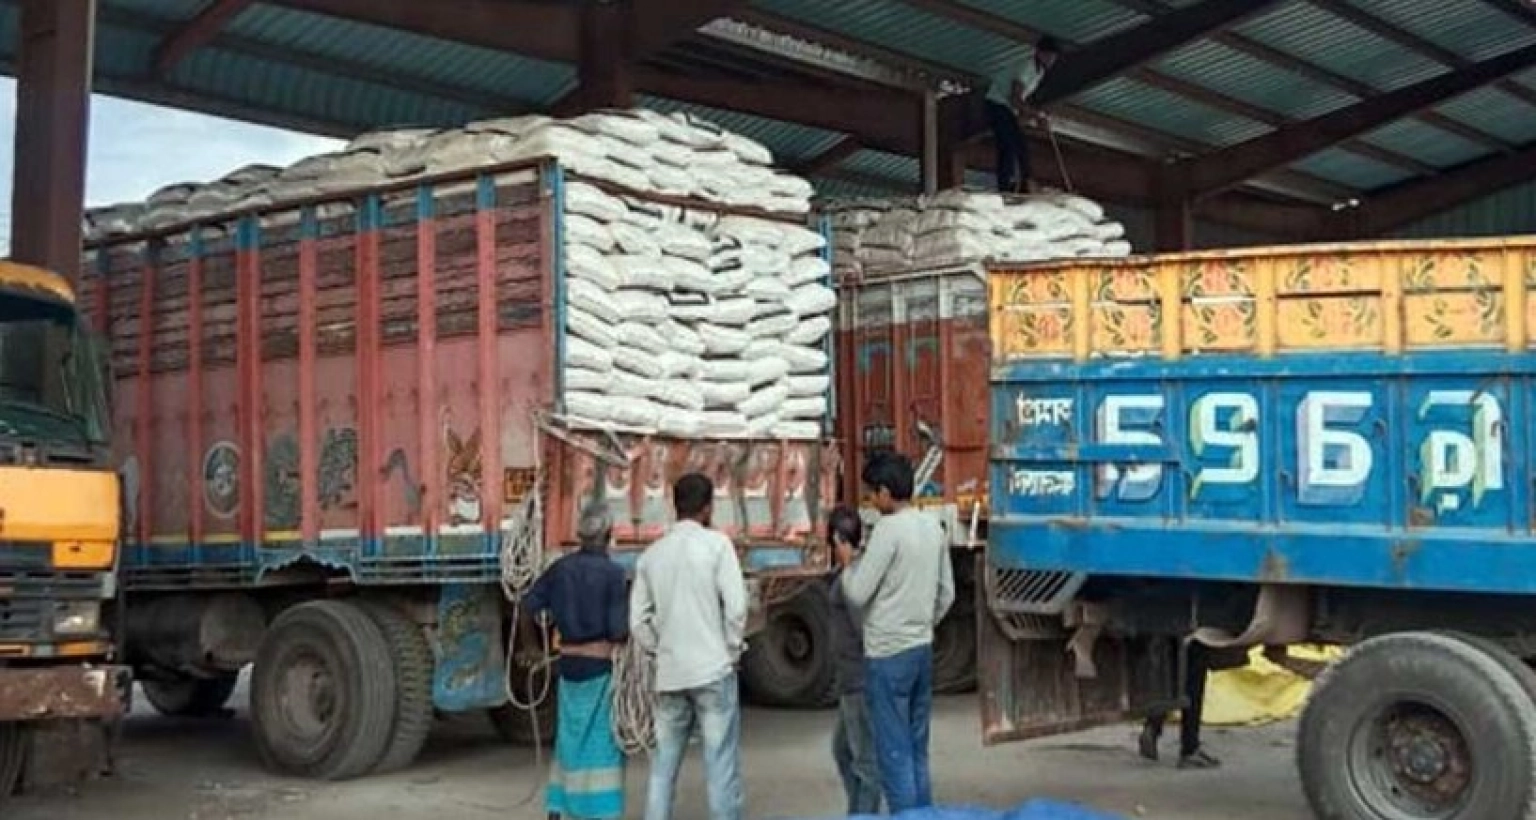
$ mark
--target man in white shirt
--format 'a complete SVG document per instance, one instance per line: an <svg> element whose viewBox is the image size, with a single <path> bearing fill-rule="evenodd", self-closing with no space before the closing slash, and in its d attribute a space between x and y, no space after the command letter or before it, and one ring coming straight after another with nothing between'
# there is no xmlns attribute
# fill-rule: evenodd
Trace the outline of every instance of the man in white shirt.
<svg viewBox="0 0 1536 820"><path fill-rule="evenodd" d="M744 802L739 763L740 711L736 664L745 647L744 632L747 613L746 587L733 544L724 535L710 529L714 486L707 476L689 473L673 484L673 501L677 524L643 553L637 565L630 600L631 636L655 656L655 723L657 747L652 759L645 814L645 820L669 820L677 777L687 744L697 722L703 737L710 820L742 820Z"/></svg>
<svg viewBox="0 0 1536 820"><path fill-rule="evenodd" d="M842 573L841 586L848 602L862 612L864 629L865 697L876 743L881 783L890 815L932 804L929 757L934 629L954 602L955 588L945 534L936 519L910 506L915 475L909 458L889 452L873 457L863 470L862 478L882 516L873 529L863 555ZM838 564L848 566L852 557L850 547L839 545Z"/></svg>
<svg viewBox="0 0 1536 820"><path fill-rule="evenodd" d="M1020 124L1028 110L1028 101L1059 54L1059 46L1053 39L1046 37L1040 40L1017 61L1008 65L992 77L986 100L986 110L996 150L996 173L999 192L1016 193L1021 185L1027 189L1034 188L1030 173L1028 144Z"/></svg>

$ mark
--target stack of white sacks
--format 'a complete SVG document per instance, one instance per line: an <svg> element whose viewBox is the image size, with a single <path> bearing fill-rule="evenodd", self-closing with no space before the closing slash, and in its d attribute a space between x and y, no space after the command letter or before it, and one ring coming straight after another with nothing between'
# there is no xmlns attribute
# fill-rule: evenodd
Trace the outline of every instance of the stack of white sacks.
<svg viewBox="0 0 1536 820"><path fill-rule="evenodd" d="M927 197L851 202L834 207L829 215L834 237L834 266L840 276L857 276L904 268L931 267L980 261L1026 262L1085 257L1124 257L1132 251L1122 224L1106 218L1103 208L1093 201L1074 195L1061 193L1021 197L1011 197L954 190Z"/></svg>
<svg viewBox="0 0 1536 820"><path fill-rule="evenodd" d="M101 238L220 218L239 211L358 191L384 184L549 156L556 157L569 175L562 216L566 298L564 406L573 423L680 436L818 438L828 409L829 365L826 347L835 300L823 236L805 227L813 189L806 180L772 169L772 156L763 145L687 116L640 110L596 113L563 122L538 116L492 120L444 131L402 130L365 134L337 152L311 157L282 170L252 165L208 185L175 184L153 194L147 202L93 209L86 217L87 236ZM727 215L712 205L771 212L775 218ZM292 220L292 212L263 220Z"/></svg>
<svg viewBox="0 0 1536 820"><path fill-rule="evenodd" d="M580 181L567 185L564 225L567 298L565 394L567 412L573 420L678 436L817 438L828 409L829 363L825 348L837 295L826 283L829 275L822 235L793 223L742 216L723 216L615 196Z"/></svg>

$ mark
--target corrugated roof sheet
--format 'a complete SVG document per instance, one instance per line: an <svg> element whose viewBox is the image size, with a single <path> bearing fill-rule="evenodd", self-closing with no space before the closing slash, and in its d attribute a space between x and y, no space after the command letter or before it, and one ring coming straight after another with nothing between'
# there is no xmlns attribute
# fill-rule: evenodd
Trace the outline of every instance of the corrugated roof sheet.
<svg viewBox="0 0 1536 820"><path fill-rule="evenodd" d="M808 160L820 154L842 139L842 135L836 132L707 107L653 96L641 96L638 101L642 106L665 113L683 111L713 122L728 130L758 141L769 147L780 165L791 165Z"/></svg>
<svg viewBox="0 0 1536 820"><path fill-rule="evenodd" d="M1367 190L1403 181L1411 177L1412 173L1392 165L1388 165L1360 155L1333 148L1292 164L1292 168L1361 189Z"/></svg>
<svg viewBox="0 0 1536 820"><path fill-rule="evenodd" d="M1476 0L1347 0L1352 4L1442 47L1473 60L1483 60L1536 42L1536 33L1487 3Z"/></svg>
<svg viewBox="0 0 1536 820"><path fill-rule="evenodd" d="M1329 85L1324 85L1296 73L1278 70L1270 64L1216 42L1202 39L1166 56L1156 64L1157 68L1170 76L1206 87L1293 119L1309 119L1357 102L1356 98Z"/></svg>
<svg viewBox="0 0 1536 820"><path fill-rule="evenodd" d="M1437 109L1442 113L1518 145L1536 141L1536 108L1520 102L1503 91L1493 88L1483 88L1440 104ZM1510 116L1510 112L1524 109L1526 116Z"/></svg>
<svg viewBox="0 0 1536 820"><path fill-rule="evenodd" d="M868 176L889 180L894 184L901 185L913 190L921 183L921 167L919 161L913 158L872 150L865 150L857 153L842 164L842 169Z"/></svg>
<svg viewBox="0 0 1536 820"><path fill-rule="evenodd" d="M1144 124L1151 128L1215 146L1224 146L1248 140L1267 132L1268 128L1262 124L1202 105L1169 92L1127 79L1119 78L1101 84L1079 95L1075 101L1084 107L1096 112Z"/></svg>
<svg viewBox="0 0 1536 820"><path fill-rule="evenodd" d="M200 10L208 4L208 0L98 0L98 6L119 8L174 19L191 19Z"/></svg>
<svg viewBox="0 0 1536 820"><path fill-rule="evenodd" d="M1023 3L1013 0L955 0L958 2L1070 42L1081 43L1099 39L1131 28L1147 18L1117 3L1100 0L1033 0Z"/></svg>
<svg viewBox="0 0 1536 820"><path fill-rule="evenodd" d="M1394 236L1410 238L1485 236L1536 233L1536 183L1528 183L1501 191L1393 232Z"/></svg>
<svg viewBox="0 0 1536 820"><path fill-rule="evenodd" d="M1384 148L1425 161L1442 168L1458 165L1488 153L1488 148L1416 120L1400 120L1365 135L1364 140Z"/></svg>
<svg viewBox="0 0 1536 820"><path fill-rule="evenodd" d="M498 51L312 13L259 4L225 28L232 35L306 53L378 68L382 72L396 72L501 98L542 106L552 104L575 83L575 68Z"/></svg>
<svg viewBox="0 0 1536 820"><path fill-rule="evenodd" d="M753 6L850 37L883 45L926 60L980 74L988 74L1017 59L1025 53L1027 46L997 35L976 30L947 18L921 11L901 3L888 0L754 0Z"/></svg>
<svg viewBox="0 0 1536 820"><path fill-rule="evenodd" d="M1391 90L1430 78L1445 71L1442 66L1307 3L1293 2L1281 6L1274 12L1260 16L1239 26L1237 30L1264 44L1382 90Z"/></svg>

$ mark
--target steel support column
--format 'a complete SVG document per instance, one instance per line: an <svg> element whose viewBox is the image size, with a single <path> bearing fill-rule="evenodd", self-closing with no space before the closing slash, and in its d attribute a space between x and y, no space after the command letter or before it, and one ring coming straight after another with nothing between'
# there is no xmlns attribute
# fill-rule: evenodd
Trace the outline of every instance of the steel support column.
<svg viewBox="0 0 1536 820"><path fill-rule="evenodd" d="M582 7L579 27L578 96L580 108L585 111L601 108L630 108L634 98L633 64L635 56L632 6L630 0L588 0Z"/></svg>
<svg viewBox="0 0 1536 820"><path fill-rule="evenodd" d="M95 0L22 0L17 67L17 98L10 236L12 259L56 270L74 281L79 274L92 64Z"/></svg>
<svg viewBox="0 0 1536 820"><path fill-rule="evenodd" d="M1154 241L1158 252L1176 252L1192 250L1194 245L1192 202L1187 199L1168 199L1157 203L1154 219Z"/></svg>

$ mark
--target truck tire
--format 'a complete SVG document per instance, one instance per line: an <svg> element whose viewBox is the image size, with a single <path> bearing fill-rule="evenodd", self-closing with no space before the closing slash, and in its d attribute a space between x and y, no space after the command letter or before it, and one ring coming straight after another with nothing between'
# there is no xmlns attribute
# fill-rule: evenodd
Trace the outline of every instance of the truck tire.
<svg viewBox="0 0 1536 820"><path fill-rule="evenodd" d="M835 703L837 694L837 663L829 625L832 614L830 593L824 584L812 583L793 597L773 607L768 614L766 627L751 639L741 664L742 684L749 699L762 706L798 708L821 708Z"/></svg>
<svg viewBox="0 0 1536 820"><path fill-rule="evenodd" d="M434 656L422 628L396 609L382 602L367 602L363 608L381 631L388 645L396 677L396 693L391 731L385 752L373 769L373 773L389 773L406 768L414 762L429 734L434 720L433 695Z"/></svg>
<svg viewBox="0 0 1536 820"><path fill-rule="evenodd" d="M146 679L141 682L141 688L146 698L156 711L163 715L173 717L208 717L221 714L236 687L239 677L237 673L210 678L199 678L188 676L160 679Z"/></svg>
<svg viewBox="0 0 1536 820"><path fill-rule="evenodd" d="M329 780L351 779L369 771L383 758L393 730L397 682L389 645L378 625L359 607L347 601L312 601L290 608L279 616L264 636L252 675L251 715L258 754L270 768L286 774Z"/></svg>
<svg viewBox="0 0 1536 820"><path fill-rule="evenodd" d="M977 641L975 571L975 557L969 552L953 553L955 591L955 602L935 629L934 648L934 692L941 694L960 694L974 691L977 686Z"/></svg>
<svg viewBox="0 0 1536 820"><path fill-rule="evenodd" d="M1360 644L1317 679L1299 727L1297 753L1302 785L1313 811L1321 820L1420 820L1470 820L1493 817L1530 820L1536 817L1536 706L1517 672L1479 645L1448 634L1415 632L1386 635Z"/></svg>
<svg viewBox="0 0 1536 820"><path fill-rule="evenodd" d="M558 709L558 676L552 666L547 670L551 676L547 693L531 712L509 703L487 710L487 716L498 736L506 743L519 746L531 746L552 747L557 727ZM516 679L513 683L519 702L526 702L530 697L528 690L528 670L513 668L510 674ZM542 670L534 674L544 675ZM536 690L531 696L538 696ZM540 682L536 680L536 689Z"/></svg>
<svg viewBox="0 0 1536 820"><path fill-rule="evenodd" d="M28 746L26 726L18 722L0 722L0 807L4 805L17 792L19 788Z"/></svg>

